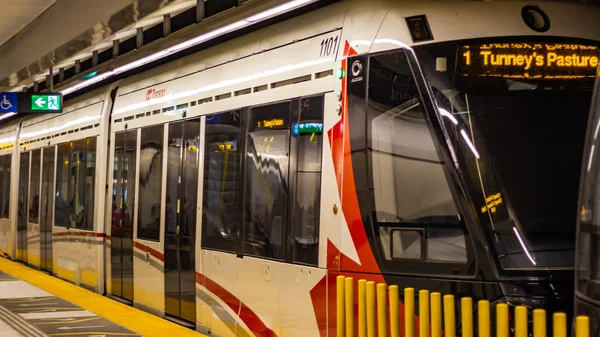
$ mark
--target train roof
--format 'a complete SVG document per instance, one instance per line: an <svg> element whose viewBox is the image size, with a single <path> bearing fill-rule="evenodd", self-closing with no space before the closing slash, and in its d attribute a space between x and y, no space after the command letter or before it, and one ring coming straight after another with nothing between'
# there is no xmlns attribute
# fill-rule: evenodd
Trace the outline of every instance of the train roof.
<svg viewBox="0 0 600 337"><path fill-rule="evenodd" d="M544 2L541 6L551 19L552 29L543 33L535 32L526 26L520 14L525 3L516 1L500 2L456 1L449 2L427 1L374 0L367 1L345 0L247 34L132 76L124 80L119 89L115 109L121 113L126 106L135 111L135 104L153 99L151 90L159 90L159 95L173 95L174 101L178 94L217 82L235 86L238 79L259 74L264 74L278 67L288 67L318 60L320 39L315 40L315 36L324 36L337 30L341 37L333 61L340 60L346 42L359 53L376 52L428 43L499 36L565 36L585 39L600 40L600 7L590 3ZM413 42L405 18L426 14L434 39L418 43ZM316 41L302 48L311 48L312 53L297 51L296 46L311 39Z"/></svg>

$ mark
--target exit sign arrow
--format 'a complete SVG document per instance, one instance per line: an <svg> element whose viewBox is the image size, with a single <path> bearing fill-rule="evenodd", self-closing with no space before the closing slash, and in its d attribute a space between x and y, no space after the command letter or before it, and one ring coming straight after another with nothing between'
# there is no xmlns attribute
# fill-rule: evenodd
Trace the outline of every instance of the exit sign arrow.
<svg viewBox="0 0 600 337"><path fill-rule="evenodd" d="M35 102L35 103L38 107L39 108L44 108L46 103L46 102L43 97L39 97Z"/></svg>

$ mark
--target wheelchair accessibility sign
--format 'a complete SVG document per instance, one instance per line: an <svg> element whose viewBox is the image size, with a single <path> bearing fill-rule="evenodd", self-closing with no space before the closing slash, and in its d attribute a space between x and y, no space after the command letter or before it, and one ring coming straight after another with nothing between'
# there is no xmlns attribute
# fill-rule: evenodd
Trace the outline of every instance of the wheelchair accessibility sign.
<svg viewBox="0 0 600 337"><path fill-rule="evenodd" d="M14 92L2 92L4 93L0 93L0 113L17 113L18 111L18 93Z"/></svg>

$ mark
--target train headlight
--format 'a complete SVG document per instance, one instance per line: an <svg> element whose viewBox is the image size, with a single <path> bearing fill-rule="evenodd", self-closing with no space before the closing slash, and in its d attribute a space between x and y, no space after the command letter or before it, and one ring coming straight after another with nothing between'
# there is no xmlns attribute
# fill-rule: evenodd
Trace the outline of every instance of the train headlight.
<svg viewBox="0 0 600 337"><path fill-rule="evenodd" d="M537 6L528 5L528 6L523 7L522 12L521 12L523 20L528 27L537 32L545 32L549 30L550 26L550 21L548 15Z"/></svg>

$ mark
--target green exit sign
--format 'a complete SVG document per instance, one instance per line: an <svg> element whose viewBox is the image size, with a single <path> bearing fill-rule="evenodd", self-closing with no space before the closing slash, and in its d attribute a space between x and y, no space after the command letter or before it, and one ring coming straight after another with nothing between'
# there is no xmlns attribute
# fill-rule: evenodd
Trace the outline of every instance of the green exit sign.
<svg viewBox="0 0 600 337"><path fill-rule="evenodd" d="M55 94L32 94L31 97L31 111L61 111L61 95Z"/></svg>

